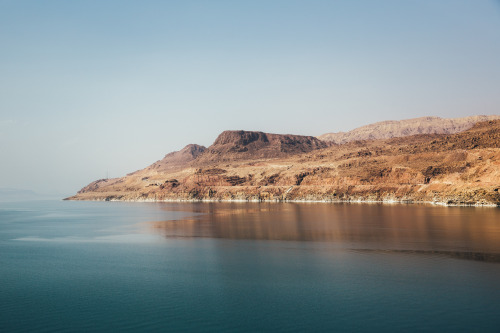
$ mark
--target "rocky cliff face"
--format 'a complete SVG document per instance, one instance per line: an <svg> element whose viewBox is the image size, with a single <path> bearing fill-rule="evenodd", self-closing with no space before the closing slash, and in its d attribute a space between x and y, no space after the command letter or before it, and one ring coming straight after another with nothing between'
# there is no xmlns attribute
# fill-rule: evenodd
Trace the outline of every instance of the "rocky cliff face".
<svg viewBox="0 0 500 333"><path fill-rule="evenodd" d="M311 136L287 135L273 134L251 131L225 131L219 135L215 141L194 163L194 165L201 166L208 164L240 160L264 159L285 157L328 147L330 144Z"/></svg>
<svg viewBox="0 0 500 333"><path fill-rule="evenodd" d="M387 139L397 137L402 137L420 134L452 134L461 132L472 128L475 123L486 121L500 119L499 115L484 116L480 115L461 118L447 119L436 117L426 117L397 121L385 121L361 127L348 132L329 133L321 135L318 138L322 140L341 144L358 140L364 140Z"/></svg>
<svg viewBox="0 0 500 333"><path fill-rule="evenodd" d="M292 200L430 202L454 205L500 205L500 120L479 123L465 132L453 134L426 134L381 140L359 141L330 146L309 137L283 136L255 132L233 131L222 133L211 146L181 168L167 170L159 172L153 168L148 168L122 178L95 181L70 199L81 200L264 200L281 201Z"/></svg>

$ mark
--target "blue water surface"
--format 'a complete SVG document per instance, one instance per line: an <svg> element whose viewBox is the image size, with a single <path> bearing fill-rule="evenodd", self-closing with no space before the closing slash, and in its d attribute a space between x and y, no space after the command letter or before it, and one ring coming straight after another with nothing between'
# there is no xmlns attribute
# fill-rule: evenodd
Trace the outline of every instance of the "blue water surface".
<svg viewBox="0 0 500 333"><path fill-rule="evenodd" d="M229 332L301 332L305 331L374 332L428 331L433 332L500 332L500 210L496 208L453 208L429 206L263 203L145 203L46 201L42 202L0 203L0 332L112 331Z"/></svg>

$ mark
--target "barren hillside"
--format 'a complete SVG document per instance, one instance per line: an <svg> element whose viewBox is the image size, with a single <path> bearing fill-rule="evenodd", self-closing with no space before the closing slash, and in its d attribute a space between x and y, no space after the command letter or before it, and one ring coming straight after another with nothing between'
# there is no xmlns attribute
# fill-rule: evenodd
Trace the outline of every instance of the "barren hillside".
<svg viewBox="0 0 500 333"><path fill-rule="evenodd" d="M381 140L359 141L329 146L324 143L305 137L268 134L257 132L224 132L217 139L214 144L182 167L169 170L160 170L150 167L122 178L97 180L69 199L78 200L271 200L369 201L432 202L446 204L473 205L500 205L500 120L479 123L467 131L455 134L424 134L408 137Z"/></svg>
<svg viewBox="0 0 500 333"><path fill-rule="evenodd" d="M321 135L318 138L322 140L341 144L358 140L364 140L385 139L397 137L402 137L420 134L452 134L461 132L470 129L475 123L486 121L500 119L500 115L481 116L473 116L462 118L447 119L436 117L425 117L396 121L384 121L357 128L347 132L329 133Z"/></svg>

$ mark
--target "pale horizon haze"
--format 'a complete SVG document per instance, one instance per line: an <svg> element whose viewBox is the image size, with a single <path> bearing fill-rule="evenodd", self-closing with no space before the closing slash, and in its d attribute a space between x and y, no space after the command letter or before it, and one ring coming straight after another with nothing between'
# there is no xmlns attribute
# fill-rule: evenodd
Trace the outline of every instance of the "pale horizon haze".
<svg viewBox="0 0 500 333"><path fill-rule="evenodd" d="M434 116L447 118L500 114L500 0L343 1L51 1L0 0L0 188L24 189L62 197L71 195L92 181L103 177L119 177L142 168L191 143L209 146L223 130L254 130L274 133L312 135L349 130L378 121Z"/></svg>

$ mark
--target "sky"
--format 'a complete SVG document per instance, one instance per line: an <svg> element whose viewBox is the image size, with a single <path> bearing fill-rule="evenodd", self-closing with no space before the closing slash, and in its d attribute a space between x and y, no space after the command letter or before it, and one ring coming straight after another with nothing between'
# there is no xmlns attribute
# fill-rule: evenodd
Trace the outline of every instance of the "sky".
<svg viewBox="0 0 500 333"><path fill-rule="evenodd" d="M94 180L107 177L119 177L142 168L191 143L209 146L223 130L255 130L274 133L312 135L348 130L378 121L406 119L431 115L450 118L481 114L500 114L500 0L340 0L162 1L92 0L54 1L0 0L0 188L16 188L63 196L70 195Z"/></svg>

